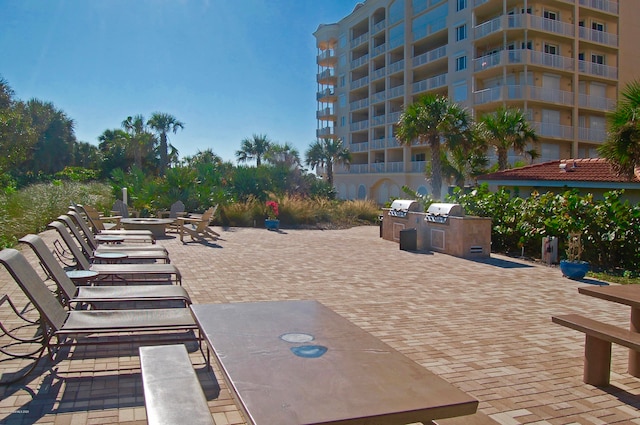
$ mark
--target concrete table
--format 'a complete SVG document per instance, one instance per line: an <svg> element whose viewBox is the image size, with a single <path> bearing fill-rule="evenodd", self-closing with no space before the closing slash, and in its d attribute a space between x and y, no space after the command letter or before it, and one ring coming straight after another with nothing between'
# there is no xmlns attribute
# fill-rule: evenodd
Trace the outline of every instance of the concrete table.
<svg viewBox="0 0 640 425"><path fill-rule="evenodd" d="M155 238L166 236L165 230L167 225L173 223L175 219L153 218L124 218L119 221L126 230L150 230Z"/></svg>
<svg viewBox="0 0 640 425"><path fill-rule="evenodd" d="M418 422L429 423L433 419L470 415L476 412L478 404L476 400L323 305L315 301L278 301L270 302L219 304L194 304L190 306L208 347L212 350L231 391L249 423L256 425L286 425L338 423L344 425L368 424L395 425Z"/></svg>

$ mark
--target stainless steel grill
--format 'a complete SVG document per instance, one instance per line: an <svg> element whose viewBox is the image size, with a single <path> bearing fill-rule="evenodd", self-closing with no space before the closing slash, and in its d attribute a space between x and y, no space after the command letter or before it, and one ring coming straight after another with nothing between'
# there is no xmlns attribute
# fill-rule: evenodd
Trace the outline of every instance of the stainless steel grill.
<svg viewBox="0 0 640 425"><path fill-rule="evenodd" d="M393 217L406 218L408 212L420 212L421 208L420 204L414 200L396 200L392 202L388 215Z"/></svg>
<svg viewBox="0 0 640 425"><path fill-rule="evenodd" d="M465 213L461 205L454 203L434 203L429 206L425 216L425 220L429 222L443 224L449 224L449 217L453 216L458 217L464 217Z"/></svg>

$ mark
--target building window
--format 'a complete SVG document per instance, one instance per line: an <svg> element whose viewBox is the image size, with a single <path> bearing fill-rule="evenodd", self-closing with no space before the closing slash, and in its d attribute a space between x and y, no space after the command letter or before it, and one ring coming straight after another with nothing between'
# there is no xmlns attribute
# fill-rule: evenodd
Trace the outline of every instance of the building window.
<svg viewBox="0 0 640 425"><path fill-rule="evenodd" d="M456 10L459 11L460 11L466 8L467 6L467 0L457 0L457 5Z"/></svg>
<svg viewBox="0 0 640 425"><path fill-rule="evenodd" d="M341 118L341 127L344 127L346 124L346 118L347 117L343 116Z"/></svg>
<svg viewBox="0 0 640 425"><path fill-rule="evenodd" d="M340 87L344 87L346 83L346 78L344 74L339 76L341 77L340 78L339 83Z"/></svg>
<svg viewBox="0 0 640 425"><path fill-rule="evenodd" d="M343 93L339 95L339 100L338 98L339 104L339 106L344 108L345 106L346 108L346 95Z"/></svg>
<svg viewBox="0 0 640 425"><path fill-rule="evenodd" d="M605 59L604 55L600 54L592 54L591 57L591 62L594 63L602 65L604 65L605 61Z"/></svg>
<svg viewBox="0 0 640 425"><path fill-rule="evenodd" d="M544 10L543 14L544 18L552 20L558 20L558 12L546 10Z"/></svg>
<svg viewBox="0 0 640 425"><path fill-rule="evenodd" d="M602 22L598 22L594 21L592 22L591 23L591 29L595 31L605 32L604 31L604 25Z"/></svg>
<svg viewBox="0 0 640 425"><path fill-rule="evenodd" d="M467 56L465 55L466 56L461 56L456 58L456 71L458 71L465 70L467 67Z"/></svg>
<svg viewBox="0 0 640 425"><path fill-rule="evenodd" d="M467 27L465 23L464 25L463 25L456 27L456 41L460 41L466 39L467 37Z"/></svg>
<svg viewBox="0 0 640 425"><path fill-rule="evenodd" d="M412 155L412 162L417 162L426 161L426 153L417 153Z"/></svg>
<svg viewBox="0 0 640 425"><path fill-rule="evenodd" d="M456 102L463 102L467 100L467 91L468 87L466 81L462 81L464 82L454 84L453 89L453 100Z"/></svg>
<svg viewBox="0 0 640 425"><path fill-rule="evenodd" d="M545 43L544 44L544 52L548 54L554 55L558 55L559 53L559 47L560 46L551 44Z"/></svg>

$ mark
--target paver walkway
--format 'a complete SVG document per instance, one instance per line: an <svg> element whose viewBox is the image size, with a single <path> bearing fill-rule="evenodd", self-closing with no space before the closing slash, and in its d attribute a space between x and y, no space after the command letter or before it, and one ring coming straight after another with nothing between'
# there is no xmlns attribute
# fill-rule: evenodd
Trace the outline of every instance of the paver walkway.
<svg viewBox="0 0 640 425"><path fill-rule="evenodd" d="M627 349L613 346L612 386L601 389L582 383L584 335L551 323L551 315L575 312L624 327L628 326L629 308L578 294L577 287L589 284L562 278L559 269L494 255L487 261L471 261L436 253L416 253L401 251L396 243L380 239L377 227L359 227L346 230L285 230L277 232L248 228L216 229L223 236L217 245L182 244L173 235L159 242L168 248L172 261L182 272L184 285L196 303L217 303L295 299L316 299L479 400L479 409L501 424L587 424L640 423L640 380L626 374ZM144 404L136 346L116 347L81 347L53 366L48 361L21 385L0 388L0 423L99 424L110 423L145 424ZM217 425L244 423L219 373L216 381L206 369L200 352L192 348L190 356L203 385ZM24 305L24 298L9 275L0 270L0 290ZM22 365L0 361L0 372L13 372ZM55 235L47 231L43 235L50 242Z"/></svg>

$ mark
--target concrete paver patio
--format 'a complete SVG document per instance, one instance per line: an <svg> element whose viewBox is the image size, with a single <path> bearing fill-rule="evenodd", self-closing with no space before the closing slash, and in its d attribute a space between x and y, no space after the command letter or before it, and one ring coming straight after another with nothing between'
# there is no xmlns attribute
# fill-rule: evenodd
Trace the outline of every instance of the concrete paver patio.
<svg viewBox="0 0 640 425"><path fill-rule="evenodd" d="M488 261L471 261L437 253L400 251L397 244L379 238L377 226L337 230L284 230L276 232L250 228L218 229L223 238L216 244L182 243L172 234L159 242L169 250L172 263L182 271L183 283L195 303L221 303L297 299L316 299L435 373L480 400L479 409L501 424L640 424L640 379L626 374L627 350L614 344L611 386L600 388L582 383L584 335L551 323L551 315L575 312L627 328L630 308L578 294L577 288L597 281L577 282L562 278L559 269L495 255ZM60 362L44 361L34 373L17 385L0 387L0 423L85 424L123 423L128 424L146 423L137 346L76 347ZM245 423L219 373L214 377L205 367L203 356L192 346L189 354L206 393L209 406L217 425ZM26 306L25 298L7 272L0 270L0 295L6 293L20 306ZM0 373L13 373L28 363L8 360L0 353ZM51 244L56 235L49 230L41 235ZM0 310L0 319L7 320L11 313L3 306ZM33 264L38 265L29 249L22 248Z"/></svg>

